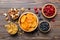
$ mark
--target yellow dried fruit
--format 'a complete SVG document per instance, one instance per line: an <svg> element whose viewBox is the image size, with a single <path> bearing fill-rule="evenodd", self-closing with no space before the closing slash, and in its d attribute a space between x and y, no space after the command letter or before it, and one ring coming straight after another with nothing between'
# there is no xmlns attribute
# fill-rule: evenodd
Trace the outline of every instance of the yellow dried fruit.
<svg viewBox="0 0 60 40"><path fill-rule="evenodd" d="M10 18L6 17L5 20L8 21L9 19Z"/></svg>
<svg viewBox="0 0 60 40"><path fill-rule="evenodd" d="M11 22L9 24L5 25L5 27L8 33L12 35L16 34L18 30L18 29L17 25Z"/></svg>
<svg viewBox="0 0 60 40"><path fill-rule="evenodd" d="M19 9L23 12L25 11L25 8L23 8Z"/></svg>
<svg viewBox="0 0 60 40"><path fill-rule="evenodd" d="M26 15L22 16L21 21L22 23L26 20L26 16L24 16Z"/></svg>

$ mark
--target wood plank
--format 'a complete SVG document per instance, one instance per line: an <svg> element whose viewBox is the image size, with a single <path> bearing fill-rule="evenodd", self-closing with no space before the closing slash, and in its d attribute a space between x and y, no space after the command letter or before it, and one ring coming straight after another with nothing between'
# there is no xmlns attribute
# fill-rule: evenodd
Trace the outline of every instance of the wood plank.
<svg viewBox="0 0 60 40"><path fill-rule="evenodd" d="M49 0L49 1L47 0L45 1L45 0L0 0L0 40L53 40L54 39L54 40L59 40L60 39L60 0L57 0L55 1L55 0ZM27 9L27 8L31 8L32 10L31 11L33 11L33 8L36 6L37 7L39 8L39 7L42 7L44 4L46 4L46 3L53 3L57 7L57 16L54 18L56 21L55 22L50 22L52 28L51 31L48 34L44 34L40 32L38 28L33 33L26 33L24 32L23 34L20 34L20 32L23 32L23 31L21 31L21 29L19 29L19 33L17 35L14 36L11 36L7 32L4 26L6 24L8 23L5 21L5 17L3 16L3 13L7 13L7 12L10 8L21 8L21 7L25 7ZM41 16L44 20L47 20L43 16ZM16 1L14 2L14 1ZM42 15L42 14L41 15Z"/></svg>

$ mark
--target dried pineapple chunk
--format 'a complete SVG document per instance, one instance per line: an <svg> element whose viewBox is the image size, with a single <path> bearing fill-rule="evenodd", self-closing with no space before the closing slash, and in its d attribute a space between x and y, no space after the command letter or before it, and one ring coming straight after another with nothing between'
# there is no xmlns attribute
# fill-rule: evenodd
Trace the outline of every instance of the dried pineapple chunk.
<svg viewBox="0 0 60 40"><path fill-rule="evenodd" d="M8 30L7 29L8 33L12 33L12 29Z"/></svg>

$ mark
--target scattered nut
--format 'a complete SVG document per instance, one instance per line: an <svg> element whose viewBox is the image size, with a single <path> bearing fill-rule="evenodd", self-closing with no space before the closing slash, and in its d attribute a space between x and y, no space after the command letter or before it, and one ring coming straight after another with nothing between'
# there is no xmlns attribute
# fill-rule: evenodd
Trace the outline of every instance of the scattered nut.
<svg viewBox="0 0 60 40"><path fill-rule="evenodd" d="M6 17L5 20L8 21L9 19L10 18Z"/></svg>
<svg viewBox="0 0 60 40"><path fill-rule="evenodd" d="M2 14L7 17L8 16L7 13Z"/></svg>
<svg viewBox="0 0 60 40"><path fill-rule="evenodd" d="M8 12L8 13L12 20L13 19L14 20L18 18L19 16L19 10L15 8L11 8Z"/></svg>
<svg viewBox="0 0 60 40"><path fill-rule="evenodd" d="M22 34L21 32L20 34Z"/></svg>
<svg viewBox="0 0 60 40"><path fill-rule="evenodd" d="M16 11L16 8L13 9Z"/></svg>
<svg viewBox="0 0 60 40"><path fill-rule="evenodd" d="M25 11L25 8L23 8L19 9L23 12Z"/></svg>
<svg viewBox="0 0 60 40"><path fill-rule="evenodd" d="M9 24L11 21L8 21Z"/></svg>

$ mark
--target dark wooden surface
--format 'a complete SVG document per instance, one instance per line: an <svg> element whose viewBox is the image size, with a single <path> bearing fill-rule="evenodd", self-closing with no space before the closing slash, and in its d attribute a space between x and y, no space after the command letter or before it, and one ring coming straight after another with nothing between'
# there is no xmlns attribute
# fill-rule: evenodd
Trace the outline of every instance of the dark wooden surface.
<svg viewBox="0 0 60 40"><path fill-rule="evenodd" d="M0 0L0 40L60 40L60 0L48 0L50 1L46 0ZM10 36L7 32L4 26L6 23L7 25L7 21L5 21L5 16L3 16L3 13L7 13L8 9L11 8L21 8L22 7L29 8L33 9L36 5L36 7L41 7L45 4L47 3L51 3L55 5L57 9L57 14L55 18L54 17L55 21L56 22L50 22L52 28L50 32L46 34L41 33L38 28L33 32L31 33L26 33L20 34L20 32L24 32L20 30L22 29L19 29L19 33L18 34L14 36ZM44 19L41 21L45 20L49 21L46 19L41 15L41 19L42 18ZM40 12L40 14L41 14L41 13Z"/></svg>

